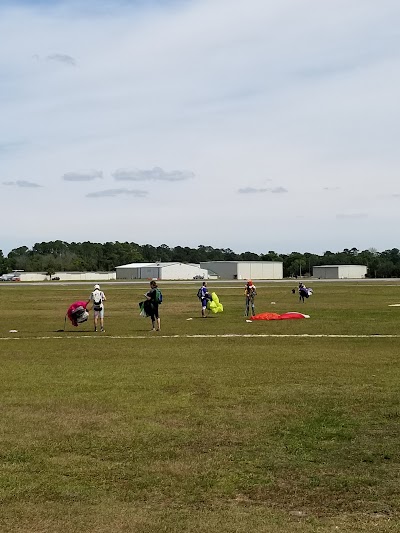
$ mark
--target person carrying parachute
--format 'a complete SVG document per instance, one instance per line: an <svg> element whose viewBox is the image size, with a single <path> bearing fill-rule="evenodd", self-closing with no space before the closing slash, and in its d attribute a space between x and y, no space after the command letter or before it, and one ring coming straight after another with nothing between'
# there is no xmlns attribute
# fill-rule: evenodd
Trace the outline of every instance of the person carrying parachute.
<svg viewBox="0 0 400 533"><path fill-rule="evenodd" d="M158 308L161 304L163 300L163 296L161 290L159 289L156 281L152 280L150 283L150 290L145 294L146 300L139 303L140 313L141 316L150 316L152 323L152 331L160 331L160 320Z"/></svg>
<svg viewBox="0 0 400 533"><path fill-rule="evenodd" d="M311 288L307 288L304 284L300 282L299 285L298 289L299 297L299 301L305 303L305 298L308 298L312 295L313 291Z"/></svg>
<svg viewBox="0 0 400 533"><path fill-rule="evenodd" d="M197 293L197 296L201 302L202 309L201 314L202 318L206 318L206 314L207 304L211 300L211 296L209 292L208 293L207 283L204 281L199 289Z"/></svg>

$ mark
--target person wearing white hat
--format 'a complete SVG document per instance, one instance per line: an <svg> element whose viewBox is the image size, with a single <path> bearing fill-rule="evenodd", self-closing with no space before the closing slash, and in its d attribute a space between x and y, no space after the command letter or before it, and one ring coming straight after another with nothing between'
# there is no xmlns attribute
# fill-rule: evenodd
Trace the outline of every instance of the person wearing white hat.
<svg viewBox="0 0 400 533"><path fill-rule="evenodd" d="M90 296L88 303L92 302L93 306L92 306L94 313L94 331L97 332L98 319L100 318L100 324L101 332L105 332L104 325L104 302L106 301L106 297L103 291L101 291L99 284L95 284L94 289Z"/></svg>

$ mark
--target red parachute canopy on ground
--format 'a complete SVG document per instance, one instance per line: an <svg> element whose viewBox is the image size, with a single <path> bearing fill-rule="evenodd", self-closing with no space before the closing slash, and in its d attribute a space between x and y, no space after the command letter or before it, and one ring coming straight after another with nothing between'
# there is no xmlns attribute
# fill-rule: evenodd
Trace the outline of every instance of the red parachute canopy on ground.
<svg viewBox="0 0 400 533"><path fill-rule="evenodd" d="M310 316L297 312L289 312L281 314L266 312L251 317L251 320L276 320L293 319L297 319L310 318Z"/></svg>

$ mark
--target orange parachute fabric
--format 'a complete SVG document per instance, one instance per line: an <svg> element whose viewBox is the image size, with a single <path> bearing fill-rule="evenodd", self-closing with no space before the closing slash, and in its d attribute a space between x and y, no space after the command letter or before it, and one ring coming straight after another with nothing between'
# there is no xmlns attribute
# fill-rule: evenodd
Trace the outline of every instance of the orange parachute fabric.
<svg viewBox="0 0 400 533"><path fill-rule="evenodd" d="M283 314L279 314L275 313L266 312L251 317L251 320L275 320L294 319L298 319L309 318L309 315L307 315L297 312L288 312Z"/></svg>

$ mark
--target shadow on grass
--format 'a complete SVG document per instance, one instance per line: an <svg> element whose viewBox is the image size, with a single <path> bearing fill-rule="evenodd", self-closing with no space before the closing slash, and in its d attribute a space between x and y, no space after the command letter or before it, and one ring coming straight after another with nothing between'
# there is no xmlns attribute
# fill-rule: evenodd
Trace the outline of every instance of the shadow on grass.
<svg viewBox="0 0 400 533"><path fill-rule="evenodd" d="M58 330L54 330L54 332L59 333L64 332L70 334L72 333L77 334L81 334L96 333L92 330L79 330L73 329L75 330L61 329L56 329Z"/></svg>
<svg viewBox="0 0 400 533"><path fill-rule="evenodd" d="M202 317L203 316L190 317L194 320L201 319L214 319L218 317L214 316L208 315L210 316Z"/></svg>

